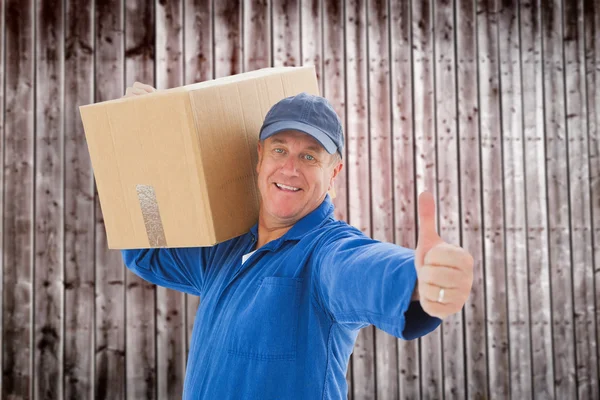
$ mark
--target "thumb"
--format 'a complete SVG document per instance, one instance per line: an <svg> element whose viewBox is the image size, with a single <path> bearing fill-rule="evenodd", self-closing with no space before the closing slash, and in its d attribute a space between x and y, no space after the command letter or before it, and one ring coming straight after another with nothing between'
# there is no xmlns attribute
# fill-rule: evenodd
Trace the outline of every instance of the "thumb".
<svg viewBox="0 0 600 400"><path fill-rule="evenodd" d="M423 266L426 253L432 248L443 241L440 237L437 232L435 221L435 216L436 214L434 198L432 193L426 191L419 194L418 205L418 210L419 232L415 258L416 267Z"/></svg>

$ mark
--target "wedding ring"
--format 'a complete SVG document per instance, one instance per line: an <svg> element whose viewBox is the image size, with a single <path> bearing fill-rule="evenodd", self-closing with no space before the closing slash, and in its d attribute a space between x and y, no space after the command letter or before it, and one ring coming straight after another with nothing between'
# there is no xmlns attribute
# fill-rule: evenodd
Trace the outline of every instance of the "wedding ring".
<svg viewBox="0 0 600 400"><path fill-rule="evenodd" d="M438 303L442 303L444 296L444 288L440 288L440 289L437 301Z"/></svg>

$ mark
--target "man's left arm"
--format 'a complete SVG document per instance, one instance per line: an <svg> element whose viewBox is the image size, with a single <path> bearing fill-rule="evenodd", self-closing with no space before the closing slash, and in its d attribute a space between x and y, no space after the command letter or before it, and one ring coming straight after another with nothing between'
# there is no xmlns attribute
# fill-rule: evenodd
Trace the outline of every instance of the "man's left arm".
<svg viewBox="0 0 600 400"><path fill-rule="evenodd" d="M389 243L380 242L367 237L355 228L335 230L317 254L319 264L316 285L318 297L322 306L337 323L370 323L397 337L409 340L422 336L432 331L440 324L442 319L461 310L467 299L472 285L473 273L473 258L462 248L445 243L435 232L435 206L429 193L419 196L419 242L416 250L411 250Z"/></svg>
<svg viewBox="0 0 600 400"><path fill-rule="evenodd" d="M319 304L332 320L339 324L354 327L358 324L371 324L396 337L409 340L422 336L432 331L440 324L441 320L426 313L422 308L419 301L410 301L417 285L417 273L415 267L415 251L394 244L377 241L366 236L356 228L339 228L332 232L315 256L317 266L314 283Z"/></svg>

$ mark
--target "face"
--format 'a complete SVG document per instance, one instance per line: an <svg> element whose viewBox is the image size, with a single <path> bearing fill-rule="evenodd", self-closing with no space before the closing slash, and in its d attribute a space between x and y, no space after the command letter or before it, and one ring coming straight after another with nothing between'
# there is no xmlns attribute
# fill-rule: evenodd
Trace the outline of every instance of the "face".
<svg viewBox="0 0 600 400"><path fill-rule="evenodd" d="M329 154L321 144L309 135L296 131L283 131L268 138L263 142L258 144L258 155L259 159L257 167L258 179L258 187L261 197L260 216L264 223L274 227L292 225L318 207L324 199L328 190L332 187L335 178L342 168L342 163L337 161L334 155Z"/></svg>

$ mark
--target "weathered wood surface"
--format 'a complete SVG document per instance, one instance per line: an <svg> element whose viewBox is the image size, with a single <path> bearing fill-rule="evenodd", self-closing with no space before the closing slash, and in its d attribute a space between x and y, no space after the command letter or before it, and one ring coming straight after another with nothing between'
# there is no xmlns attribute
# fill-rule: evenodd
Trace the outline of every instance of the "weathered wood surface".
<svg viewBox="0 0 600 400"><path fill-rule="evenodd" d="M3 35L5 43L4 101L3 172L3 213L2 230L3 234L2 331L2 398L31 398L33 393L33 369L32 360L34 349L31 339L34 308L33 272L34 250L34 224L35 168L34 164L35 138L34 90L35 86L34 33L34 1L3 1L6 18Z"/></svg>
<svg viewBox="0 0 600 400"><path fill-rule="evenodd" d="M185 60L184 66L185 84L189 84L208 80L214 78L213 55L213 47L212 42L213 38L212 1L208 0L185 0L184 7L184 52L183 56ZM200 301L199 297L190 295L186 295L186 307L185 311L186 319L186 361L189 350L191 338L195 317Z"/></svg>
<svg viewBox="0 0 600 400"><path fill-rule="evenodd" d="M416 186L415 197L415 212L417 212L416 205L417 196L424 190L431 191L438 205L440 197L437 184L438 182L436 162L435 80L435 71L433 1L412 2L412 32L413 92L414 148L415 165L414 177ZM422 396L426 398L443 398L443 365L442 328L420 339L421 374L420 387ZM415 226L418 234L418 224L416 219Z"/></svg>
<svg viewBox="0 0 600 400"><path fill-rule="evenodd" d="M548 223L545 150L543 79L542 69L541 8L538 1L521 1L520 8L522 101L525 168L527 243L529 281L530 321L531 336L532 384L531 391L539 398L554 398L554 369L551 318L551 291L549 270L548 233Z"/></svg>
<svg viewBox="0 0 600 400"><path fill-rule="evenodd" d="M33 340L34 358L33 370L34 398L45 399L62 399L64 363L63 352L63 267L64 237L63 223L65 219L64 210L64 174L63 153L64 139L61 131L63 124L63 87L65 82L62 70L64 63L64 3L51 1L43 1L36 10L36 23L38 30L36 37L36 102L35 181L35 256L34 261L35 269L34 278L35 312Z"/></svg>
<svg viewBox="0 0 600 400"><path fill-rule="evenodd" d="M95 250L96 254L95 283L96 300L95 305L95 374L94 379L95 399L126 399L125 318L125 271L120 253L107 248L107 240L104 222L98 196L96 190L95 195ZM96 32L95 41L96 46L95 77L95 102L118 98L123 95L125 90L124 43L124 17L122 0L113 0L95 3Z"/></svg>
<svg viewBox="0 0 600 400"><path fill-rule="evenodd" d="M500 3L493 0L486 0L478 3L478 55L480 106L480 145L481 155L482 197L483 253L482 266L484 270L486 285L485 289L486 297L487 346L489 369L489 395L495 398L507 398L510 394L510 375L506 281L506 262L504 232L504 192L501 183L503 178L502 163L501 109L498 49L498 24Z"/></svg>
<svg viewBox="0 0 600 400"><path fill-rule="evenodd" d="M390 7L390 76L391 104L392 160L394 233L395 243L408 248L415 248L417 235L415 215L417 211L415 179L415 169L413 105L412 42L412 20L410 2L391 2ZM398 396L403 399L420 398L420 374L419 340L405 341L397 339L398 387Z"/></svg>
<svg viewBox="0 0 600 400"><path fill-rule="evenodd" d="M156 320L155 315L156 289L155 285L146 282L130 271L126 271L125 288L126 307L125 311L126 329L125 337L126 385L127 398L146 399L157 399L157 391ZM141 1L137 2L126 1L125 6L124 24L125 40L125 85L130 86L137 81L155 86L155 59L156 55L155 42L155 7L154 2Z"/></svg>
<svg viewBox="0 0 600 400"><path fill-rule="evenodd" d="M437 0L247 0L243 1L175 0L158 1L114 0L6 1L0 5L0 188L0 272L0 298L2 365L0 398L42 398L155 399L181 397L190 337L200 299L149 285L125 269L119 252L107 249L105 229L77 106L117 98L136 80L166 88L271 66L315 64L321 93L334 105L345 127L344 169L336 181L335 215L376 238L414 249L418 232L416 198L422 190L431 190L437 200L439 233L445 240L466 247L475 258L474 288L463 312L445 320L442 328L424 338L405 343L371 326L361 330L346 374L350 399L479 398L599 399L600 277L600 7L595 0Z"/></svg>
<svg viewBox="0 0 600 400"><path fill-rule="evenodd" d="M371 203L370 140L368 102L368 72L369 64L367 48L367 2L363 0L347 0L345 4L346 26L346 72L347 82L353 83L346 85L347 113L347 123L346 128L348 181L355 183L348 186L348 222L355 226L368 235L372 235ZM352 399L375 399L375 369L374 326L369 326L364 328L359 332L352 357L352 384L348 391L352 394Z"/></svg>
<svg viewBox="0 0 600 400"><path fill-rule="evenodd" d="M481 198L482 194L480 163L481 156L479 126L479 103L477 85L472 84L478 68L477 25L476 3L468 0L458 0L456 20L456 49L458 130L460 164L461 233L463 246L473 255L475 262L473 288L464 310L465 318L465 351L466 357L465 374L466 382L465 393L466 397L479 399L488 397L488 365L486 327L485 279L483 267L482 212Z"/></svg>
<svg viewBox="0 0 600 400"><path fill-rule="evenodd" d="M499 73L500 77L501 119L505 210L505 235L506 245L508 325L510 365L523 365L523 370L511 368L510 375L510 394L512 398L532 398L531 388L531 348L529 302L527 289L528 279L526 237L526 195L524 183L524 158L523 151L522 102L520 46L519 37L518 3L510 0L504 0L498 18Z"/></svg>
<svg viewBox="0 0 600 400"><path fill-rule="evenodd" d="M554 357L554 391L557 399L576 398L576 370L573 311L573 271L571 242L572 238L570 230L569 209L568 143L565 107L566 98L565 87L562 1L548 1L542 8L542 49L544 80L544 117L547 179L546 177L549 232L549 249L551 294L551 314Z"/></svg>
<svg viewBox="0 0 600 400"><path fill-rule="evenodd" d="M184 308L185 302L185 294L157 286L156 293L156 319L157 399L174 399L182 397L185 372L186 350L186 324ZM156 88L160 90L184 85L183 30L183 0L169 0L156 3Z"/></svg>

